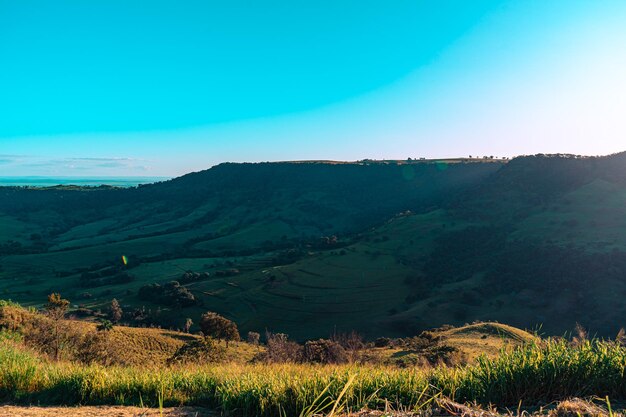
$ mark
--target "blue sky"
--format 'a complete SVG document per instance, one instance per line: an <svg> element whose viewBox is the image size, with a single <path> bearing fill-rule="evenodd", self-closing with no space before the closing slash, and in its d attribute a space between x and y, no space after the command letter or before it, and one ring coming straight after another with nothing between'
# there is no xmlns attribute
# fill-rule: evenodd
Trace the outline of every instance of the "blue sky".
<svg viewBox="0 0 626 417"><path fill-rule="evenodd" d="M0 175L111 175L172 176L206 168L222 161L444 157L488 154L503 156L542 152L605 154L626 149L626 2L615 0L433 1L162 1L0 0Z"/></svg>

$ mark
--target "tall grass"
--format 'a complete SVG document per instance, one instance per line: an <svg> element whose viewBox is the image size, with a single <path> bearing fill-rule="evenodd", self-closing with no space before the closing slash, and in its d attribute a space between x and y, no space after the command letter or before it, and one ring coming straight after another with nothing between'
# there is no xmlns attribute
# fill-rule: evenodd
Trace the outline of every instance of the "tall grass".
<svg viewBox="0 0 626 417"><path fill-rule="evenodd" d="M475 400L482 403L515 404L521 401L527 402L548 401L574 396L608 396L626 399L626 348L614 342L595 340L582 342L580 346L572 347L565 341L546 341L539 346L535 344L507 352L502 352L499 357L489 360L480 357L478 363L463 370L455 378L455 397L462 400Z"/></svg>
<svg viewBox="0 0 626 417"><path fill-rule="evenodd" d="M428 403L428 399L440 393L460 401L476 401L484 404L517 405L520 400L527 404L539 401L552 401L572 396L596 396L626 399L626 349L612 342L596 341L586 342L578 347L568 346L566 342L549 341L506 352L496 359L481 358L475 365L462 368L438 368L428 370L359 366L262 365L219 365L204 367L189 366L159 369L145 369L134 367L81 366L69 363L52 363L22 349L17 342L4 338L0 347L0 400L22 403L57 404L107 404L160 406L193 405L213 407L234 415L297 416L311 410L330 412L339 405L344 411L368 408L418 408Z"/></svg>

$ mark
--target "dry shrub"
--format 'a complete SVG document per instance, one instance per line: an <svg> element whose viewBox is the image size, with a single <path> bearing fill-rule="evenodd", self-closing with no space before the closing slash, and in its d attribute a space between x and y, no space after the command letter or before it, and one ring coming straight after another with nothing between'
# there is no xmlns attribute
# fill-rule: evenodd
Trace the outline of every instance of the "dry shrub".
<svg viewBox="0 0 626 417"><path fill-rule="evenodd" d="M71 321L63 320L55 321L47 315L40 314L21 308L0 308L0 327L18 331L23 335L24 344L53 359L75 360L85 364L97 363L105 365L118 364L124 364L124 351L110 338L110 332L100 332L81 326L74 325ZM58 341L58 355L56 345Z"/></svg>
<svg viewBox="0 0 626 417"><path fill-rule="evenodd" d="M246 339L248 343L253 345L254 346L258 346L260 341L260 334L257 332L250 331L247 333L247 337Z"/></svg>
<svg viewBox="0 0 626 417"><path fill-rule="evenodd" d="M580 324L577 322L575 326L575 333L572 338L571 344L575 347L579 347L583 345L588 339L588 333L586 329Z"/></svg>
<svg viewBox="0 0 626 417"><path fill-rule="evenodd" d="M609 415L607 410L593 403L576 398L560 402L555 409L550 412L549 417L608 417Z"/></svg>
<svg viewBox="0 0 626 417"><path fill-rule="evenodd" d="M111 336L111 331L92 331L82 335L76 346L74 354L74 359L82 363L87 364L97 363L103 365L126 365L123 349L115 343Z"/></svg>
<svg viewBox="0 0 626 417"><path fill-rule="evenodd" d="M321 339L313 341L306 341L304 348L304 359L308 362L326 364L340 364L348 362L348 356L345 349L338 343L332 340Z"/></svg>
<svg viewBox="0 0 626 417"><path fill-rule="evenodd" d="M226 348L217 343L215 340L209 337L206 337L201 339L191 341L182 346L176 351L172 357L167 360L168 364L188 364L192 363L197 364L215 363L223 361L226 356Z"/></svg>
<svg viewBox="0 0 626 417"><path fill-rule="evenodd" d="M289 340L288 335L280 333L275 334L266 331L266 350L258 355L257 360L268 363L298 363L303 361L304 357L304 351L302 346L295 342Z"/></svg>
<svg viewBox="0 0 626 417"><path fill-rule="evenodd" d="M26 344L47 355L56 360L65 359L73 359L78 345L83 336L82 332L62 320L56 321L45 315L35 314L23 325L21 330Z"/></svg>
<svg viewBox="0 0 626 417"><path fill-rule="evenodd" d="M454 366L463 364L467 362L466 356L457 348L444 343L442 338L430 332L424 332L419 336L405 339L405 346L408 350L408 353L396 359L395 364L401 367L418 366L435 366L439 365Z"/></svg>
<svg viewBox="0 0 626 417"><path fill-rule="evenodd" d="M15 306L8 305L0 307L0 329L7 329L12 331L16 331L21 329L23 325L31 319L35 315L36 314L24 308Z"/></svg>
<svg viewBox="0 0 626 417"><path fill-rule="evenodd" d="M350 362L356 362L361 360L361 351L365 348L365 344L362 337L359 333L354 331L347 333L335 333L331 339L333 341L339 344L344 349L347 356L347 360Z"/></svg>

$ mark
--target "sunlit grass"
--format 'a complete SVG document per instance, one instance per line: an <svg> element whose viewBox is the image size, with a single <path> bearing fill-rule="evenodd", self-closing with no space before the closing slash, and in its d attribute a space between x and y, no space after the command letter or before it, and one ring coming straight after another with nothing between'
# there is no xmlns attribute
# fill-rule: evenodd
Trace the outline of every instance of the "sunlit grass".
<svg viewBox="0 0 626 417"><path fill-rule="evenodd" d="M213 407L238 415L299 415L305 410L330 411L339 404L343 410L390 407L408 409L421 407L434 395L444 395L459 401L476 401L483 404L513 405L552 401L575 396L594 396L626 399L626 348L612 342L595 341L585 342L580 347L571 347L564 341L549 341L506 352L494 359L481 358L477 364L463 368L397 369L388 367L237 364L146 369L135 367L82 366L70 363L53 363L23 349L13 334L4 333L0 347L0 400L21 403L76 405L96 404L165 406L192 405Z"/></svg>

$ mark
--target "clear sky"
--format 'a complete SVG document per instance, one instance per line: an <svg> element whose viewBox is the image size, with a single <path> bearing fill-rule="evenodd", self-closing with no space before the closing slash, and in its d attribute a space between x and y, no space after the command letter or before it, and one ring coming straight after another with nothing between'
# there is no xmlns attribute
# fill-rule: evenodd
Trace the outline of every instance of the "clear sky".
<svg viewBox="0 0 626 417"><path fill-rule="evenodd" d="M172 176L202 169L223 161L437 157L480 155L509 156L541 152L603 154L626 150L626 2L622 0L386 0L245 1L77 0L0 0L0 176L16 175L85 176Z"/></svg>

